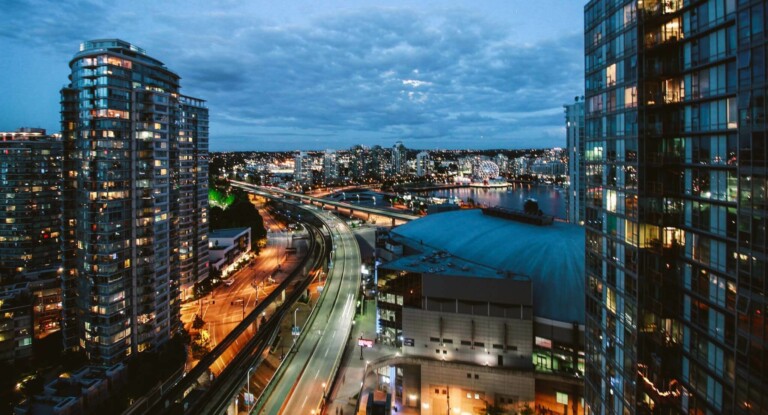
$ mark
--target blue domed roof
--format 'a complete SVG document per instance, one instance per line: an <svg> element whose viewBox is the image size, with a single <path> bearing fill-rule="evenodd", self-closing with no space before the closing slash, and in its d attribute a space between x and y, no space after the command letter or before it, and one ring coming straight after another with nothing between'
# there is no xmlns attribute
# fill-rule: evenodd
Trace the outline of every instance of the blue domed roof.
<svg viewBox="0 0 768 415"><path fill-rule="evenodd" d="M564 322L585 323L585 228L573 224L558 222L548 226L541 226L484 215L480 210L463 210L429 215L393 229L392 234L421 243L432 248L445 250L455 256L490 267L530 277L533 283L534 316Z"/></svg>

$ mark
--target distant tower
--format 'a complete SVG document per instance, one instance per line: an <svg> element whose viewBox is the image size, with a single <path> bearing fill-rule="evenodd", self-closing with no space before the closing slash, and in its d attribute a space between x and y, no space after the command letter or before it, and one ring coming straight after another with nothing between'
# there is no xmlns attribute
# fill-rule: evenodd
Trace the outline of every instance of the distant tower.
<svg viewBox="0 0 768 415"><path fill-rule="evenodd" d="M583 224L584 218L584 201L586 185L585 178L585 169L583 157L585 144L584 137L584 104L583 97L580 101L578 96L574 103L564 106L566 119L566 142L568 158L568 173L570 185L567 195L566 202L567 213L566 217L569 222L579 224Z"/></svg>
<svg viewBox="0 0 768 415"><path fill-rule="evenodd" d="M431 159L429 154L426 150L421 152L416 155L416 169L418 177L423 177L427 175L431 172Z"/></svg>
<svg viewBox="0 0 768 415"><path fill-rule="evenodd" d="M297 184L302 185L307 185L311 184L311 162L307 153L305 152L298 152L294 157L294 180Z"/></svg>
<svg viewBox="0 0 768 415"><path fill-rule="evenodd" d="M178 75L136 46L117 38L84 42L70 63L70 84L62 90L62 135L64 151L63 216L63 276L64 312L62 325L66 347L84 349L92 364L107 366L124 360L128 355L152 349L164 343L181 328L180 315L181 293L191 294L194 283L208 277L207 225L208 215L207 189L208 111L203 100L181 95Z"/></svg>
<svg viewBox="0 0 768 415"><path fill-rule="evenodd" d="M509 160L507 156L503 154L499 153L494 157L494 161L497 165L500 171L500 173L507 174L509 173L510 167Z"/></svg>
<svg viewBox="0 0 768 415"><path fill-rule="evenodd" d="M393 175L407 175L407 150L401 141L397 141L392 149L392 165Z"/></svg>
<svg viewBox="0 0 768 415"><path fill-rule="evenodd" d="M327 186L337 181L338 177L338 166L337 155L335 151L330 149L325 152L323 159L323 172L324 184Z"/></svg>

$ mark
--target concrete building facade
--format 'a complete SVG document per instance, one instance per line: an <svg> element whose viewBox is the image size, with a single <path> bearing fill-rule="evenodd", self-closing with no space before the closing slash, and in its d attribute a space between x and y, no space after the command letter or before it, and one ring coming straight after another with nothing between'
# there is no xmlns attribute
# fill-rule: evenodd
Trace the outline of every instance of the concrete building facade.
<svg viewBox="0 0 768 415"><path fill-rule="evenodd" d="M583 413L583 298L578 287L583 286L583 264L578 247L583 241L583 228L534 217L527 222L511 219L512 212L489 209L488 216L477 210L440 213L377 234L377 257L384 262L377 267L377 316L379 341L399 347L405 363L385 373L390 379L390 390L397 394L395 401L403 402L423 414L444 413L448 410L471 413L491 405L512 413L528 407L562 411L558 398L567 400L569 414ZM497 249L506 246L502 254Z"/></svg>

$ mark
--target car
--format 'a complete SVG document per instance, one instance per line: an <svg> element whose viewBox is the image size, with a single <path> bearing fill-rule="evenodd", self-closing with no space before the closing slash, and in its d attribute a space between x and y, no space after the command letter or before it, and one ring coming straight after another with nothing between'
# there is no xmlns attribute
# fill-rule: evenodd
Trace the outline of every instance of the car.
<svg viewBox="0 0 768 415"><path fill-rule="evenodd" d="M234 283L234 279L232 278L227 278L229 279L224 279L223 282L226 286L230 286Z"/></svg>

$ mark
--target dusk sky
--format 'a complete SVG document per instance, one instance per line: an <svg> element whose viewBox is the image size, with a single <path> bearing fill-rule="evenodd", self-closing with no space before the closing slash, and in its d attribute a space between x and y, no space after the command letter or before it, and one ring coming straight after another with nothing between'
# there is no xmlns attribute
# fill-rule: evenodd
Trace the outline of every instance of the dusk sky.
<svg viewBox="0 0 768 415"><path fill-rule="evenodd" d="M345 148L355 144L390 146L400 139L410 148L510 148L541 148L565 145L563 105L583 94L583 0L426 1L313 0L261 1L220 0L99 2L95 1L1 0L3 13L0 37L0 131L10 131L22 126L41 127L56 133L59 129L59 89L68 83L68 63L85 39L119 38L139 46L182 77L182 93L207 100L210 113L210 150L283 150Z"/></svg>

